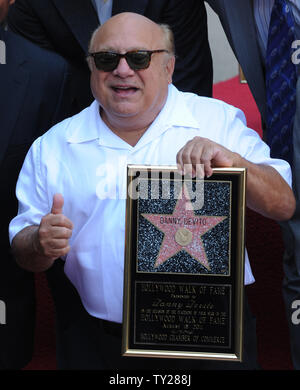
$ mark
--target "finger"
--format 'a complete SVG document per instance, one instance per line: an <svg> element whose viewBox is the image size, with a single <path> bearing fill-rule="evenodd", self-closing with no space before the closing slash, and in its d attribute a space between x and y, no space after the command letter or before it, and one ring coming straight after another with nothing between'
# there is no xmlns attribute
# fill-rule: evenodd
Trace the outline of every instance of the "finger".
<svg viewBox="0 0 300 390"><path fill-rule="evenodd" d="M51 239L64 239L69 240L72 235L72 230L68 228L64 227L61 227L53 226L50 233L51 235Z"/></svg>
<svg viewBox="0 0 300 390"><path fill-rule="evenodd" d="M192 167L192 173L193 177L200 178L198 179L203 179L205 177L205 173L204 164L202 163L197 163L193 166Z"/></svg>
<svg viewBox="0 0 300 390"><path fill-rule="evenodd" d="M211 146L208 146L203 152L202 156L201 161L203 165L204 173L206 177L210 177L211 176L213 172L212 167L212 150Z"/></svg>
<svg viewBox="0 0 300 390"><path fill-rule="evenodd" d="M62 195L60 194L54 194L53 199L53 201L51 211L52 214L62 214L63 212L64 199Z"/></svg>
<svg viewBox="0 0 300 390"><path fill-rule="evenodd" d="M59 215L52 215L50 219L50 223L54 228L54 226L59 227L63 227L67 228L71 230L73 229L73 223L67 217L62 214L57 214Z"/></svg>
<svg viewBox="0 0 300 390"><path fill-rule="evenodd" d="M52 239L43 246L48 249L46 250L53 251L58 251L63 250L68 247L69 247L69 243L68 239L59 238L57 239Z"/></svg>
<svg viewBox="0 0 300 390"><path fill-rule="evenodd" d="M205 148L203 144L199 145L199 143L193 145L193 147L190 152L190 157L192 173L192 177L203 178L204 178L205 174L205 166L202 160L202 156L205 150Z"/></svg>
<svg viewBox="0 0 300 390"><path fill-rule="evenodd" d="M186 150L188 154L184 157L182 158L186 165L188 162L189 172L192 177L195 177L203 179L206 173L205 171L205 167L203 159L203 153L204 155L206 148L207 150L207 143L204 138L196 137L193 140Z"/></svg>
<svg viewBox="0 0 300 390"><path fill-rule="evenodd" d="M192 142L188 142L178 153L177 158L177 162L179 165L181 171L184 175L188 175L192 176L192 167L191 156L191 152L193 148L193 144Z"/></svg>
<svg viewBox="0 0 300 390"><path fill-rule="evenodd" d="M73 223L67 217L62 214L49 214L45 216L44 216L41 221L41 228L42 226L45 230L56 226L57 227L64 227L72 230L73 228Z"/></svg>
<svg viewBox="0 0 300 390"><path fill-rule="evenodd" d="M68 245L62 245L61 247L57 248L53 248L47 247L49 248L44 249L43 254L48 257L54 259L56 259L65 255L70 251L70 246Z"/></svg>
<svg viewBox="0 0 300 390"><path fill-rule="evenodd" d="M177 169L178 169L181 174L184 174L183 170L182 161L182 149L184 148L181 148L178 152L176 156Z"/></svg>
<svg viewBox="0 0 300 390"><path fill-rule="evenodd" d="M213 169L211 168L218 167L231 167L233 166L234 156L235 154L231 152L227 149L217 144L211 148L210 153L209 159L210 161L210 165L207 169L207 175L213 175ZM209 174L209 170L211 173Z"/></svg>
<svg viewBox="0 0 300 390"><path fill-rule="evenodd" d="M53 227L49 230L50 229L44 229L42 226L39 230L38 235L38 237L40 244L45 248L49 246L53 248L54 244L52 244L58 240L62 240L66 242L68 244L70 238L72 234L72 230L64 228L59 227Z"/></svg>

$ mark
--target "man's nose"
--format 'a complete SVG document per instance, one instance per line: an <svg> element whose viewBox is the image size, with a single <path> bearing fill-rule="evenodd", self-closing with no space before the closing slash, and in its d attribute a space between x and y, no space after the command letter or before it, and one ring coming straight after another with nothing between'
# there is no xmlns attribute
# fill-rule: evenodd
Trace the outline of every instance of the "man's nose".
<svg viewBox="0 0 300 390"><path fill-rule="evenodd" d="M113 72L114 75L117 75L121 77L127 77L128 75L132 75L134 74L134 70L131 69L127 62L126 58L122 57L124 58L120 58L119 64Z"/></svg>

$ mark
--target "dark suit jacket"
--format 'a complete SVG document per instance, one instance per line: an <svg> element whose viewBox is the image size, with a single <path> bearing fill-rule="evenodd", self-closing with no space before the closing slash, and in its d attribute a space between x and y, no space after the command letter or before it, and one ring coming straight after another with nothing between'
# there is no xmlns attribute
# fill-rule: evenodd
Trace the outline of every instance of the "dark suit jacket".
<svg viewBox="0 0 300 390"><path fill-rule="evenodd" d="M257 38L257 34L253 10L253 2L250 0L206 0L208 4L212 7L219 17L229 42L236 56L238 61L241 66L262 117L265 121L266 107L266 97L264 73L264 66Z"/></svg>
<svg viewBox="0 0 300 390"><path fill-rule="evenodd" d="M68 102L72 100L64 97L69 94L68 89L68 70L67 63L58 55L39 48L21 37L4 31L0 28L0 39L6 43L6 64L0 66L0 128L1 132L0 151L0 211L1 219L0 246L1 250L0 269L0 299L6 303L6 325L0 325L0 369L18 369L22 367L30 360L32 355L35 319L35 303L34 274L25 271L17 266L11 255L8 234L8 225L10 221L17 213L17 202L15 194L15 187L18 175L27 151L34 139L50 128L55 123L72 113L69 107L62 106L62 102Z"/></svg>
<svg viewBox="0 0 300 390"><path fill-rule="evenodd" d="M91 34L99 24L98 16L90 0L18 0L10 9L8 19L10 28L42 47L53 50L67 58L75 67L74 81L80 101L81 108L87 106L92 100L89 84L89 72L85 58ZM212 96L212 62L207 35L206 11L203 0L114 0L112 14L128 11L142 14L156 22L169 24L174 32L177 60L173 81L180 90L193 92L203 95Z"/></svg>

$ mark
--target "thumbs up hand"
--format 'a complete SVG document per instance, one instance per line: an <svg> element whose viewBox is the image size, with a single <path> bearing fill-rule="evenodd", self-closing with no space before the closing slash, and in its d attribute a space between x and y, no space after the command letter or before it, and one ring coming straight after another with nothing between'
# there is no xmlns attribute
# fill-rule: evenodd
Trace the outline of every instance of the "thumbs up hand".
<svg viewBox="0 0 300 390"><path fill-rule="evenodd" d="M42 219L39 227L37 236L38 238L38 243L36 247L39 253L40 254L52 260L54 260L68 253L70 249L69 240L72 234L73 224L63 213L64 197L60 194L55 194L53 198L52 208L49 214L45 215Z"/></svg>

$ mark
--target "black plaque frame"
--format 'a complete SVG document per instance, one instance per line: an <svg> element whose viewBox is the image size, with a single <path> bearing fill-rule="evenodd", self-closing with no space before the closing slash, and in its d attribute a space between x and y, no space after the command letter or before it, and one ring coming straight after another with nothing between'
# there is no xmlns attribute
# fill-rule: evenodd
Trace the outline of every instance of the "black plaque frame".
<svg viewBox="0 0 300 390"><path fill-rule="evenodd" d="M126 356L145 357L205 359L236 361L242 361L244 279L244 239L246 170L242 168L218 168L213 170L213 175L201 181L204 189L204 194L209 190L208 196L204 195L204 208L209 201L211 210L218 209L220 202L220 194L227 193L224 207L228 209L226 231L224 244L224 234L215 233L215 238L209 238L205 252L210 252L210 248L218 247L218 239L223 239L220 248L228 248L220 255L226 265L221 271L201 266L199 271L191 271L187 269L174 270L166 268L161 271L157 267L155 270L141 269L140 264L156 250L151 248L145 255L139 246L151 234L145 227L141 228L142 203L139 189L140 184L145 182L169 180L171 186L175 181L192 185L199 183L199 179L193 179L180 175L175 166L148 166L128 165L128 193L126 209L126 232L125 251L122 355ZM158 199L152 200L150 191L146 200L147 208L156 202L164 211L168 207L174 207L174 199L164 200ZM163 234L154 227L158 233L157 237L152 235L146 247L150 247L152 242L158 243ZM180 260L185 251L170 257L170 262ZM142 252L143 261L139 260ZM173 202L171 206L167 202ZM212 210L212 216L216 215Z"/></svg>

